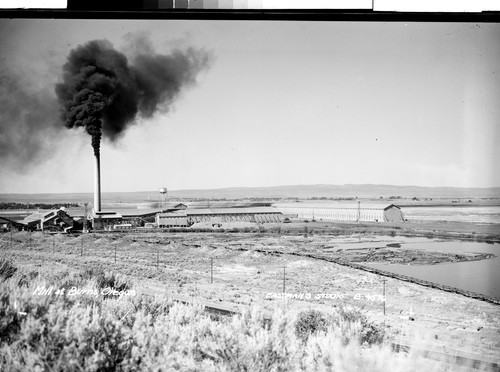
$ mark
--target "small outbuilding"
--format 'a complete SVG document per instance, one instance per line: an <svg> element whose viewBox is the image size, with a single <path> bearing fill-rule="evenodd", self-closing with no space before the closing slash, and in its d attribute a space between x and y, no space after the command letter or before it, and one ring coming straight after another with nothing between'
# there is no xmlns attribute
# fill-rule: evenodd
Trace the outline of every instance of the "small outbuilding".
<svg viewBox="0 0 500 372"><path fill-rule="evenodd" d="M174 227L188 227L189 225L187 215L184 211L179 211L175 212L159 213L156 216L156 225L159 227L167 227L165 228Z"/></svg>
<svg viewBox="0 0 500 372"><path fill-rule="evenodd" d="M405 218L403 213L400 207L393 204L390 205L384 208L384 221L387 222L404 222Z"/></svg>

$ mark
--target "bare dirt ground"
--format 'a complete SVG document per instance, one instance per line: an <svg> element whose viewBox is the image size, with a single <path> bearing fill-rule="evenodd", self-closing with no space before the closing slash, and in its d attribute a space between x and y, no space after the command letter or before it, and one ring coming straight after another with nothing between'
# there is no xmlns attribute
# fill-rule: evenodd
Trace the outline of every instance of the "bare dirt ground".
<svg viewBox="0 0 500 372"><path fill-rule="evenodd" d="M297 256L290 253L322 250L350 257L359 256L359 251L370 252L371 247L393 244L388 251L397 252L397 242L404 242L407 236L424 236L429 233L454 237L458 234L465 239L498 239L498 227L484 226L464 228L461 224L453 224L443 227L438 224L372 225L341 224L334 226L321 222L305 224L285 224L278 226L268 226L269 231L261 233L224 232L210 233L170 233L166 232L89 234L79 236L18 232L0 235L0 253L24 270L36 270L41 267L51 267L71 271L100 266L108 270L128 275L138 289L145 293L160 295L175 293L216 302L270 309L283 305L291 311L315 309L327 312L342 304L363 308L370 318L386 325L390 340L401 343L416 336L426 339L427 348L500 363L500 306L391 278L387 278L323 260ZM385 316L383 297L384 285L385 278ZM341 248L348 245L353 251Z"/></svg>

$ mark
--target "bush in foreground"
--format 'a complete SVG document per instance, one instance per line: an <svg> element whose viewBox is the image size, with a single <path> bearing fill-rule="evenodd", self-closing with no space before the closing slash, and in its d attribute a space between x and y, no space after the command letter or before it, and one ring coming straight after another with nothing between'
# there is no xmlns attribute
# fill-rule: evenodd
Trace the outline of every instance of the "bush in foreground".
<svg viewBox="0 0 500 372"><path fill-rule="evenodd" d="M33 296L35 285L42 283L41 278L35 278L29 286L19 287L15 277L0 284L0 370L11 371L41 370L62 371L135 371L139 370L158 371L172 370L211 371L386 371L452 370L446 364L430 361L416 355L394 354L388 345L378 345L379 338L371 330L372 325L359 310L341 308L337 315L330 317L316 311L310 311L294 316L280 309L274 311L270 320L265 319L262 312L257 310L221 320L213 320L199 305L187 306L149 297L115 298L98 297L92 302L85 301L85 296L70 299L66 296ZM93 276L82 285L98 287L98 283Z"/></svg>
<svg viewBox="0 0 500 372"><path fill-rule="evenodd" d="M314 310L309 310L303 312L298 315L298 318L295 324L295 332L296 336L304 342L308 340L309 336L316 334L319 332L325 332L328 330L328 326L332 324L320 311Z"/></svg>
<svg viewBox="0 0 500 372"><path fill-rule="evenodd" d="M0 280L4 280L8 279L14 275L16 273L17 269L12 263L11 261L4 259L0 259Z"/></svg>
<svg viewBox="0 0 500 372"><path fill-rule="evenodd" d="M327 333L332 330L337 330L341 338L344 345L354 342L367 346L380 344L384 341L385 332L383 328L372 322L358 309L340 306L335 315L326 315L316 310L310 310L299 313L295 326L295 334L303 342L307 342L310 336Z"/></svg>

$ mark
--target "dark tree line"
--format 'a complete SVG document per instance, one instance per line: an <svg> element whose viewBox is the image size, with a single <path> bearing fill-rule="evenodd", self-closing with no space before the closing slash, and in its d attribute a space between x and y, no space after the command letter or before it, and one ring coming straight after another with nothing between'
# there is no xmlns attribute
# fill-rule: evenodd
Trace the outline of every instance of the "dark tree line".
<svg viewBox="0 0 500 372"><path fill-rule="evenodd" d="M79 204L75 203L29 203L7 202L0 202L0 209L14 210L21 209L58 209L62 207L69 208L75 207L79 207Z"/></svg>

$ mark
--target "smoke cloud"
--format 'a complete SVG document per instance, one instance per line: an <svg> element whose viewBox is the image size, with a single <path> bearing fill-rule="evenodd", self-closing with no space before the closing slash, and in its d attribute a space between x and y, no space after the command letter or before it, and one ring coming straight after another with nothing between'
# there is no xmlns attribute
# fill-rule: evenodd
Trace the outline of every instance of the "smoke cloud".
<svg viewBox="0 0 500 372"><path fill-rule="evenodd" d="M31 166L39 164L52 157L55 149L52 143L60 131L61 124L57 114L57 101L52 91L34 89L25 78L11 69L3 67L0 75L0 168L9 168L21 172L26 171ZM67 136L58 136L64 140Z"/></svg>
<svg viewBox="0 0 500 372"><path fill-rule="evenodd" d="M207 68L211 59L209 53L191 48L184 50L176 49L167 55L157 54L148 41L143 38L135 40L142 41L146 47L133 47L135 54L130 60L121 52L116 50L111 43L105 40L93 40L71 51L63 68L63 82L56 85L55 91L59 102L62 107L61 117L67 128L83 127L92 138L92 144L95 155L99 154L101 136L111 141L115 141L123 135L129 126L135 124L139 118L149 118L158 112L167 112L185 88L194 85L199 72Z"/></svg>

